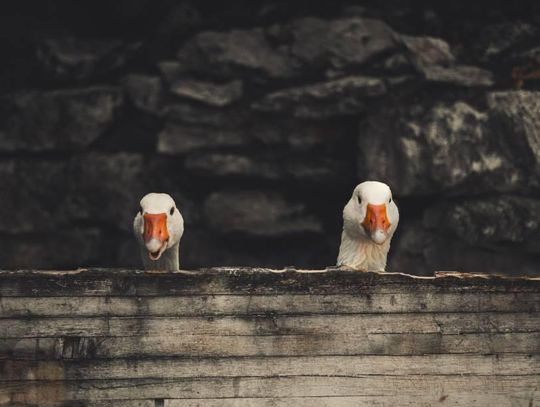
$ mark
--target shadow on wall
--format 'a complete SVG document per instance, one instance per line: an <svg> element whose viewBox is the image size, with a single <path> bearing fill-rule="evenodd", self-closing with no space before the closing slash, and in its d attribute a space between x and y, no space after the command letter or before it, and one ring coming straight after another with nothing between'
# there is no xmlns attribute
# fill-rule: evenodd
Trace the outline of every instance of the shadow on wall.
<svg viewBox="0 0 540 407"><path fill-rule="evenodd" d="M540 11L536 2L522 2L519 6L484 2L436 6L423 2L342 2L331 5L256 1L216 7L208 2L168 1L156 5L148 0L76 3L52 1L4 3L0 19L0 43L6 63L0 70L1 103L0 112L0 267L70 268L80 266L140 266L139 254L130 229L141 196L150 191L167 191L174 197L187 223L180 251L183 268L217 265L235 265L319 267L335 264L341 234L341 212L355 185L365 179L381 180L391 185L401 212L401 222L392 245L389 270L425 274L437 270L485 271L540 275L539 131Z"/></svg>

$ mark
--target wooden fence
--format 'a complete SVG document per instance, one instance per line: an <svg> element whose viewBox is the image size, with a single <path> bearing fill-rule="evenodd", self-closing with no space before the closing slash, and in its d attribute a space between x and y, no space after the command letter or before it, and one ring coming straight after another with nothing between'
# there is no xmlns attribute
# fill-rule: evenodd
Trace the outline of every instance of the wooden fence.
<svg viewBox="0 0 540 407"><path fill-rule="evenodd" d="M65 272L22 271L0 271L0 406L203 407L297 406L301 407L404 406L479 406L540 407L540 279L526 278L509 279L466 274L442 273L430 278L404 275L337 271L311 272L252 269L218 269L173 273L94 269Z"/></svg>

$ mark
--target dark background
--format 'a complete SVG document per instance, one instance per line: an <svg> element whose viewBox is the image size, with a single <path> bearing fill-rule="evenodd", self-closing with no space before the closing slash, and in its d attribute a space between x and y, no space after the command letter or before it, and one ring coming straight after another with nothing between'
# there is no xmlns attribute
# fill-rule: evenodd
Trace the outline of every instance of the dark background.
<svg viewBox="0 0 540 407"><path fill-rule="evenodd" d="M81 266L139 267L139 253L130 230L140 197L153 190L171 193L183 213L187 227L180 247L183 268L219 265L294 266L318 268L335 263L341 234L341 211L356 184L370 178L390 183L401 212L401 222L392 245L389 270L426 274L438 269L540 275L540 26L539 1L363 1L238 1L234 2L126 0L118 1L64 1L4 1L0 7L0 203L0 268L69 268Z"/></svg>

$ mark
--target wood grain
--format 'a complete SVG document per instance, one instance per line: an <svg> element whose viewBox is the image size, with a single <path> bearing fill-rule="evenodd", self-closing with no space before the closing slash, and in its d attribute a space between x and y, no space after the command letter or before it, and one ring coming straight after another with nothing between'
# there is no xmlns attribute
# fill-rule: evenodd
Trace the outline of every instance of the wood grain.
<svg viewBox="0 0 540 407"><path fill-rule="evenodd" d="M473 275L464 278L452 273L429 277L418 277L396 273L382 273L339 270L331 270L323 272L309 272L279 271L263 269L215 269L192 272L147 272L132 270L111 270L95 269L70 272L8 271L0 271L0 296L31 297L70 296L174 296L212 294L264 294L273 295L283 293L330 294L352 294L431 292L508 292L519 293L532 291L537 293L540 279L532 278L508 278Z"/></svg>
<svg viewBox="0 0 540 407"><path fill-rule="evenodd" d="M358 313L461 312L513 312L517 310L524 312L540 312L540 293L533 292L523 296L516 293L494 292L465 292L461 293L445 292L398 292L400 293L341 294L321 295L311 294L241 295L201 295L150 297L146 296L110 297L0 297L0 309L4 318L23 317L81 317L104 316L167 316L182 317L187 316L254 315L273 313L285 315L293 314L343 314Z"/></svg>
<svg viewBox="0 0 540 407"><path fill-rule="evenodd" d="M207 335L211 337L226 336L302 335L338 335L345 334L356 335L413 333L451 335L477 333L511 333L540 332L540 313L473 313L445 314L439 313L425 314L410 313L406 314L382 314L286 316L279 315L240 317L231 316L221 317L138 317L134 318L124 317L54 318L0 319L0 338L61 337L67 336L98 337L165 336Z"/></svg>
<svg viewBox="0 0 540 407"><path fill-rule="evenodd" d="M294 407L395 407L430 407L438 405L442 406L449 405L459 407L484 407L488 406L507 407L539 407L538 396L524 397L518 397L495 394L481 394L459 393L457 394L441 394L439 398L426 396L421 394L413 396L402 395L398 396L361 396L311 397L261 398L196 399L178 399L166 400L165 407Z"/></svg>
<svg viewBox="0 0 540 407"><path fill-rule="evenodd" d="M395 400L399 397L417 397L422 401L435 403L444 395L452 397L457 394L480 395L505 394L507 398L515 398L526 397L536 402L540 401L540 392L536 390L540 376L496 376L492 377L435 375L388 376L331 377L315 375L307 376L251 377L246 376L180 379L147 379L38 382L0 382L0 397L7 393L18 395L23 402L28 396L30 387L36 395L53 389L62 394L63 400L107 400L138 399L229 398L285 397L329 397L346 396L369 397L387 397Z"/></svg>
<svg viewBox="0 0 540 407"><path fill-rule="evenodd" d="M0 406L103 407L248 407L271 406L275 407L424 406L477 406L540 407L540 278L504 278L475 274L440 273L431 277L415 277L402 274L366 273L338 270L297 272L290 270L238 269L228 268L175 273L128 270L26 271L0 271Z"/></svg>
<svg viewBox="0 0 540 407"><path fill-rule="evenodd" d="M0 377L5 381L15 381L26 380L30 381L49 380L96 380L106 377L112 379L172 378L258 376L296 376L314 374L333 376L378 376L382 375L397 376L420 375L468 375L483 376L540 375L540 355L503 354L495 355L442 354L432 355L375 356L371 355L351 356L234 357L228 358L181 358L137 359L38 361L10 360L0 361Z"/></svg>

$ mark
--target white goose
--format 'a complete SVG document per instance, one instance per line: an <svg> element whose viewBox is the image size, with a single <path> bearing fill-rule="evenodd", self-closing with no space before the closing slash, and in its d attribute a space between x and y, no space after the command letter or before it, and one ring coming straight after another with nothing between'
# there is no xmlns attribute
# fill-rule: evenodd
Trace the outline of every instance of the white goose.
<svg viewBox="0 0 540 407"><path fill-rule="evenodd" d="M399 220L399 211L393 200L390 188L384 183L373 181L367 181L358 185L354 190L352 196L344 208L343 213L343 229L337 265L349 267L360 270L379 271L385 270L391 239L397 227Z"/></svg>
<svg viewBox="0 0 540 407"><path fill-rule="evenodd" d="M184 223L182 215L176 207L175 203L170 195L163 193L149 193L142 198L140 202L140 210L135 217L133 225L135 236L140 245L142 261L146 270L170 270L175 271L179 270L179 244L184 231Z"/></svg>

